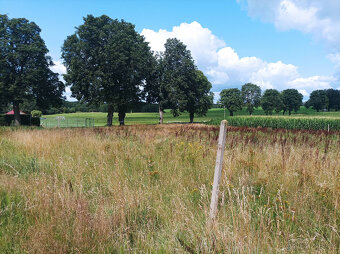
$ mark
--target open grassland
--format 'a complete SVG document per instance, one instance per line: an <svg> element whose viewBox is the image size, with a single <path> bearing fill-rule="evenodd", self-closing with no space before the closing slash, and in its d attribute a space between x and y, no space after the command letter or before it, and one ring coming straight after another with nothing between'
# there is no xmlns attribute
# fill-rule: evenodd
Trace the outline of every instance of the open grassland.
<svg viewBox="0 0 340 254"><path fill-rule="evenodd" d="M79 120L79 127L81 123L84 125L85 118L93 118L95 126L106 126L106 118L107 114L99 112L90 112L88 113L71 113L63 114L47 115L43 117L47 119L50 126L57 126L57 121L55 118L58 116L63 116L69 119L73 118L78 119L82 118L82 120ZM282 113L278 114L273 114L275 115L271 117L288 118L321 118L325 120L330 119L336 119L340 122L340 112L317 112L311 109L306 109L305 107L301 107L301 110L296 113L294 113L290 116L282 116ZM157 124L159 121L159 113L127 113L125 121L125 124L129 125L142 124ZM209 110L206 116L195 116L194 122L207 122L213 120L219 120L224 118L224 110L220 108L214 108ZM182 113L179 117L173 117L170 112L170 110L166 110L166 112L164 115L164 123L183 122L189 122L189 114L186 112ZM235 113L235 116L248 116L249 114L244 107L244 109ZM254 110L254 116L265 116L264 111L260 108ZM116 112L114 115L114 120L113 124L118 126L118 115ZM226 109L226 117L232 119L229 117L229 112ZM62 125L66 125L65 121L60 124ZM78 123L74 123L74 127L76 127Z"/></svg>
<svg viewBox="0 0 340 254"><path fill-rule="evenodd" d="M203 253L340 253L340 137L338 133L261 130L237 128L231 128L228 133L220 190L219 210L214 228L207 228L206 224L209 208L217 143L218 127L202 125L141 125L121 127L83 129L0 129L0 253L110 253L124 252Z"/></svg>

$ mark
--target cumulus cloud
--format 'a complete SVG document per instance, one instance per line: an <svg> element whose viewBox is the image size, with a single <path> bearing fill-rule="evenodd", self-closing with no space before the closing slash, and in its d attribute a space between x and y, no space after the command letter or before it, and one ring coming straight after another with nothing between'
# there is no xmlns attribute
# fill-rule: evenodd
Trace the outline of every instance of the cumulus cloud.
<svg viewBox="0 0 340 254"><path fill-rule="evenodd" d="M60 74L58 75L66 74L66 68L62 63L61 61L54 61L54 65L49 68L54 72Z"/></svg>
<svg viewBox="0 0 340 254"><path fill-rule="evenodd" d="M324 77L320 76L308 77L302 77L298 71L298 67L291 64L286 64L281 61L273 62L267 62L254 56L248 56L240 57L234 49L228 46L226 42L220 39L207 28L203 28L197 21L190 23L183 23L178 26L173 27L172 31L163 30L155 31L148 29L143 29L142 34L149 43L150 47L155 51L164 51L164 44L168 38L177 38L185 44L191 52L197 66L206 74L213 85L213 91L218 92L225 88L239 86L245 83L250 82L260 85L263 89L274 88L280 90L288 88L296 88L300 90L305 97L313 90L331 87L332 82L336 80L334 77ZM267 4L272 5L271 0ZM333 58L338 59L334 55Z"/></svg>
<svg viewBox="0 0 340 254"><path fill-rule="evenodd" d="M63 82L65 82L62 75L67 73L66 67L65 67L61 61L54 61L54 65L49 68L54 72L59 74L59 80ZM72 91L71 93L70 87L66 87L63 96L65 96L67 101L78 101L75 98L71 97Z"/></svg>
<svg viewBox="0 0 340 254"><path fill-rule="evenodd" d="M189 49L192 51L192 55L198 65L204 65L214 63L217 59L217 49L225 46L225 42L216 36L208 29L201 26L202 25L195 21L189 24L187 23L183 23L179 26L175 26L172 31L169 31L161 29L159 31L155 31L148 29L143 29L142 33L150 44L150 47L155 51L163 51L165 42L169 38L179 38L185 45L190 45Z"/></svg>
<svg viewBox="0 0 340 254"><path fill-rule="evenodd" d="M272 22L280 30L290 30L292 29L313 35L316 39L325 41L327 45L336 50L340 50L340 1L330 0L249 0L237 0L237 2L246 3L248 11L250 16L257 17L267 22Z"/></svg>

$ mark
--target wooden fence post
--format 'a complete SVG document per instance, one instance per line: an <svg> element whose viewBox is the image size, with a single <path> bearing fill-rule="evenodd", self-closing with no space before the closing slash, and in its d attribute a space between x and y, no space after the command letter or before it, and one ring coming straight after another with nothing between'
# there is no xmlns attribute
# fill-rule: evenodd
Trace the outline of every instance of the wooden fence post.
<svg viewBox="0 0 340 254"><path fill-rule="evenodd" d="M217 151L215 170L214 175L214 179L212 192L210 208L210 214L209 216L210 224L213 222L216 216L217 212L218 200L219 184L221 176L223 162L223 158L226 139L227 125L227 120L222 120L220 126L219 137Z"/></svg>

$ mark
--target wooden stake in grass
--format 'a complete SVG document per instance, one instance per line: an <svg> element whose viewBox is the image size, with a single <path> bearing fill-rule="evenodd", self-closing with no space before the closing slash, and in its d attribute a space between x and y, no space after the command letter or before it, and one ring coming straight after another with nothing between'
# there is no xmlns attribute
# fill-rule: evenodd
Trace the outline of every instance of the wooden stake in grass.
<svg viewBox="0 0 340 254"><path fill-rule="evenodd" d="M213 222L216 216L217 210L218 200L219 184L221 176L223 162L223 158L226 139L227 125L227 120L222 120L220 126L219 137L218 144L216 162L214 175L214 179L212 193L210 208L210 223Z"/></svg>

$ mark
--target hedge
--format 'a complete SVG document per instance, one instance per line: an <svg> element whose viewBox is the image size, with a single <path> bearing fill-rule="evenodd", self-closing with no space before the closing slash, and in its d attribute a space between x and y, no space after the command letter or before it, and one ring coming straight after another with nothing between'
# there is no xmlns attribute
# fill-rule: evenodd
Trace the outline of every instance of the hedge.
<svg viewBox="0 0 340 254"><path fill-rule="evenodd" d="M31 115L22 115L20 116L21 120L21 125L22 125L31 126L29 125L36 126L40 126L40 118L38 117L31 117ZM13 125L14 121L14 115L0 115L0 126L9 126Z"/></svg>

